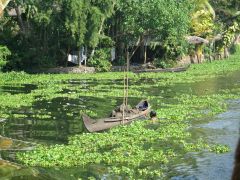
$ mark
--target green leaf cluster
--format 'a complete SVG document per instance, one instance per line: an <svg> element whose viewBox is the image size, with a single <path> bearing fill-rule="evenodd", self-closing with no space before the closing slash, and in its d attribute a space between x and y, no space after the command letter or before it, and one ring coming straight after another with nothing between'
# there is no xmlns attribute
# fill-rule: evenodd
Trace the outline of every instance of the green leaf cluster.
<svg viewBox="0 0 240 180"><path fill-rule="evenodd" d="M3 67L4 67L7 62L7 58L10 54L11 56L11 53L9 49L5 46L0 46L0 71L1 71Z"/></svg>
<svg viewBox="0 0 240 180"><path fill-rule="evenodd" d="M112 66L110 60L109 62L110 56L109 58L110 50L106 48L107 49L102 49L96 50L96 51L93 57L88 61L88 65L92 67L96 67L94 68L99 72L105 72L110 71L111 67Z"/></svg>

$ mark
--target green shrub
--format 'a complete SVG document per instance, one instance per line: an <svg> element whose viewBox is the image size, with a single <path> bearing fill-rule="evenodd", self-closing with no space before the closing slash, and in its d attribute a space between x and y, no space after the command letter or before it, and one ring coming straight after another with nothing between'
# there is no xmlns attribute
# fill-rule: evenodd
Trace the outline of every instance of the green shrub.
<svg viewBox="0 0 240 180"><path fill-rule="evenodd" d="M126 65L126 59L122 56L118 57L117 59L113 61L113 65L116 66L122 66Z"/></svg>
<svg viewBox="0 0 240 180"><path fill-rule="evenodd" d="M11 55L11 53L9 49L5 46L1 46L0 44L0 72L5 65L6 65L7 61L7 56Z"/></svg>
<svg viewBox="0 0 240 180"><path fill-rule="evenodd" d="M97 49L94 55L88 62L88 66L96 67L94 68L99 72L105 72L110 71L112 65L110 61L109 62L110 56L110 50L108 49L99 49L98 51Z"/></svg>
<svg viewBox="0 0 240 180"><path fill-rule="evenodd" d="M238 52L236 53L240 52L240 45L238 44L234 44L236 45L232 45L230 49L230 51L233 53L235 53Z"/></svg>
<svg viewBox="0 0 240 180"><path fill-rule="evenodd" d="M165 60L156 58L156 60L155 58L153 62L154 66L155 66L159 68L169 68L173 67L176 63L175 61L171 60Z"/></svg>

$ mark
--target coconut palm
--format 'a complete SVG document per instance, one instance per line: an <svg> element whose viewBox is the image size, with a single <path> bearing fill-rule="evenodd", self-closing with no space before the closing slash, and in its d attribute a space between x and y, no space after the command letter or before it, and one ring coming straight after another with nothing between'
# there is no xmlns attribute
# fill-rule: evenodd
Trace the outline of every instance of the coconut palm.
<svg viewBox="0 0 240 180"><path fill-rule="evenodd" d="M214 24L213 22L215 18L215 12L213 8L208 1L209 0L194 0L195 5L196 5L192 15L192 19L191 23L192 27L192 34L198 36L206 38L208 35L208 34L212 32Z"/></svg>
<svg viewBox="0 0 240 180"><path fill-rule="evenodd" d="M191 25L192 31L192 35L197 36L204 38L208 38L211 34L213 32L214 26L215 12L208 0L193 0L195 4L196 5L192 15ZM195 44L195 50L197 57L198 62L201 62L202 60L202 55L203 43L197 43L199 44Z"/></svg>

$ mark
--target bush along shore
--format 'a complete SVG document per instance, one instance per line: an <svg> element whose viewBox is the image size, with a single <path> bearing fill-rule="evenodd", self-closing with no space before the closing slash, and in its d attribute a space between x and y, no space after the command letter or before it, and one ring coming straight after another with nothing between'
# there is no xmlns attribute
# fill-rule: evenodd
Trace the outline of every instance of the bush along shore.
<svg viewBox="0 0 240 180"><path fill-rule="evenodd" d="M170 87L180 83L189 83L200 82L210 78L225 76L240 69L240 52L238 51L227 60L193 65L188 71L180 73L149 73L137 75L133 73L129 73L131 84L129 91L130 98L139 98L146 97L151 101L156 101L155 106L159 119L157 123L152 125L150 121L137 121L128 126L121 126L114 128L107 132L99 133L84 133L70 137L67 145L51 145L53 146L40 145L32 151L17 154L18 162L22 163L28 166L55 167L69 167L78 166L84 168L92 164L100 164L104 167L106 172L114 176L118 175L132 179L143 178L154 178L165 177L169 167L174 161L180 161L186 152L205 151L220 153L228 152L229 148L225 145L221 144L212 144L200 137L193 140L191 134L188 130L195 118L196 119L211 117L225 111L227 108L226 99L240 99L240 87L237 86L210 94L198 95L179 93L173 97L175 103L164 104L164 109L157 105L162 105L162 100L161 96L165 92L159 92L159 94L150 94L146 91L142 91L141 89L164 87ZM18 108L22 106L31 106L35 101L48 100L58 97L78 98L84 96L89 96L101 98L116 97L122 97L122 85L118 84L98 84L97 81L115 81L120 80L124 73L108 73L86 74L79 76L75 74L55 75L30 75L23 73L13 73L0 74L0 84L12 84L19 85L29 82L36 85L37 89L33 90L28 94L20 94L14 95L6 93L0 96L1 107L8 109L11 108ZM83 82L94 81L96 85L87 87L88 91L82 91L85 87L83 83L82 87L70 86L63 82L68 82L74 79ZM91 111L85 111L91 116L100 116L97 112ZM1 113L3 117L9 118L9 114L2 109ZM155 83L151 84L139 83L149 79ZM63 88L68 88L72 93L68 92L64 93Z"/></svg>

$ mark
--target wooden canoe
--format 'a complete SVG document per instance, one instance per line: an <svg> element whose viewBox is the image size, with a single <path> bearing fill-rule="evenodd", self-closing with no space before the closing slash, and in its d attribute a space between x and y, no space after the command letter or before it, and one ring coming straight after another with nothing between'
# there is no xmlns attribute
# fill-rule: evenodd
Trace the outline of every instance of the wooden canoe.
<svg viewBox="0 0 240 180"><path fill-rule="evenodd" d="M179 72L186 71L189 67L190 66L186 66L184 67L171 68L167 68L163 69L161 68L151 69L143 69L133 71L136 73L140 73L153 72L157 72L155 73L160 72Z"/></svg>
<svg viewBox="0 0 240 180"><path fill-rule="evenodd" d="M106 130L119 125L124 124L128 124L135 120L139 119L146 118L146 116L150 111L151 108L148 102L146 101L142 101L134 108L129 110L129 113L126 113L123 120L123 117L111 117L94 120L85 114L82 115L83 121L86 128L89 132L96 132ZM143 106L144 104L144 108Z"/></svg>

